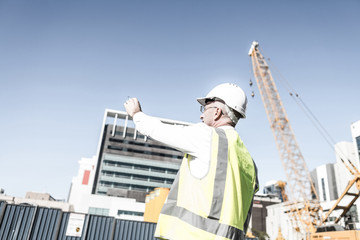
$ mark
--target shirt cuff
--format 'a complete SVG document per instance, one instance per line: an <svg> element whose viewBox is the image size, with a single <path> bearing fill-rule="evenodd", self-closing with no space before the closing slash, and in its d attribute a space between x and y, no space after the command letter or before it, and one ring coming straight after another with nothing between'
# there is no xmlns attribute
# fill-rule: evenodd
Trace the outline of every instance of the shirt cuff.
<svg viewBox="0 0 360 240"><path fill-rule="evenodd" d="M140 112L135 113L133 116L133 120L135 123L140 120L141 120L142 117L146 115L144 113L140 111Z"/></svg>

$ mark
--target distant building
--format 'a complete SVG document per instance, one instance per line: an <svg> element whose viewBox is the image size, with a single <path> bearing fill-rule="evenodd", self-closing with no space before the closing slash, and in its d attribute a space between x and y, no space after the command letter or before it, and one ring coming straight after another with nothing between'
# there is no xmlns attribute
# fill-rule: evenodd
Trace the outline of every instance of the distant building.
<svg viewBox="0 0 360 240"><path fill-rule="evenodd" d="M284 201L283 200L281 192L281 189L277 183L279 181L273 180L267 182L266 183L263 189L263 193L266 195L276 197L282 200L280 201Z"/></svg>
<svg viewBox="0 0 360 240"><path fill-rule="evenodd" d="M31 205L41 207L60 209L65 212L73 212L74 210L72 205L66 202L57 200L53 198L50 194L46 193L27 192L25 198L19 197L10 196L3 194L0 195L0 203L2 202L6 202L7 204L22 205ZM1 215L0 213L0 217L1 219Z"/></svg>
<svg viewBox="0 0 360 240"><path fill-rule="evenodd" d="M253 234L255 230L256 231L266 232L266 217L268 216L268 212L267 208L268 206L281 203L282 200L277 196L263 194L265 195L263 195L258 194L254 196L251 219L249 223L249 231L253 230Z"/></svg>
<svg viewBox="0 0 360 240"><path fill-rule="evenodd" d="M86 213L90 213L136 220L143 220L143 216L145 208L145 196L156 188L170 188L174 180L183 157L182 153L141 134L135 129L135 125L125 112L106 109L104 117L98 148L97 156L90 158L84 158L79 161L79 169L78 176L73 178L69 198L69 202L74 205L75 211ZM166 119L159 119L166 124L189 125L189 123L180 122Z"/></svg>
<svg viewBox="0 0 360 240"><path fill-rule="evenodd" d="M29 192L27 192L25 196L26 199L44 200L49 201L55 201L57 200L50 195L51 194L45 193Z"/></svg>
<svg viewBox="0 0 360 240"><path fill-rule="evenodd" d="M336 180L335 173L334 164L324 164L314 169L310 174L315 188L319 198L320 202L334 200L338 198L338 194Z"/></svg>
<svg viewBox="0 0 360 240"><path fill-rule="evenodd" d="M128 198L123 198L111 196L91 194L95 175L96 157L91 158L82 158L79 162L79 168L78 175L73 178L68 201L74 206L75 212L87 214L91 214L116 217L131 220L142 220L143 216L144 206L143 202L137 202L136 199Z"/></svg>

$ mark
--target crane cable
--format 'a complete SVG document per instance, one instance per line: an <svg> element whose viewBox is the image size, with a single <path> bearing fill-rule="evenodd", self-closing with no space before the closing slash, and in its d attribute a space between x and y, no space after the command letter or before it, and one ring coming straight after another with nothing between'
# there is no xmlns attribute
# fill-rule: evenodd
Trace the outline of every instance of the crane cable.
<svg viewBox="0 0 360 240"><path fill-rule="evenodd" d="M353 165L353 164L346 156L342 151L342 150L337 148L334 140L330 134L325 128L303 100L302 99L296 91L294 90L286 79L271 61L269 57L268 60L269 64L270 63L272 69L276 70L280 77L280 81L284 81L287 86L288 86L287 91L288 91L290 95L298 105L313 124L315 127L323 137L328 144L332 150L335 150L335 152L339 157L340 159L348 169L351 173L352 175L356 174L353 172L359 173L358 169ZM349 168L341 156L345 157L348 162L352 167L352 169Z"/></svg>
<svg viewBox="0 0 360 240"><path fill-rule="evenodd" d="M335 152L338 156L345 166L350 172L353 176L355 174L354 171L358 174L360 174L358 170L354 165L346 156L342 151L342 150L336 147L336 144L333 138L306 104L305 103L300 96L281 73L277 68L271 61L268 57L267 59L271 66L270 68L275 70L280 77L280 80L287 90L289 94L296 103L304 113L325 140L330 148L335 151ZM352 166L352 169L347 165L341 156L341 155L346 158L347 162ZM251 80L250 78L250 82L251 84Z"/></svg>

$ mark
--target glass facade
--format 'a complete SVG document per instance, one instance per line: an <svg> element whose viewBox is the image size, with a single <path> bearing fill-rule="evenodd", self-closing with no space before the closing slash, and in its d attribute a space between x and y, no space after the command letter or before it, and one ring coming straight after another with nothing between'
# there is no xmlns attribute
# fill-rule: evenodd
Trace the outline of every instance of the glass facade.
<svg viewBox="0 0 360 240"><path fill-rule="evenodd" d="M281 193L281 189L275 182L274 184L268 185L263 188L263 193L268 195L272 195L276 196L282 200L280 201L284 201L283 197Z"/></svg>
<svg viewBox="0 0 360 240"><path fill-rule="evenodd" d="M144 216L144 213L143 212L129 211L122 210L118 210L117 216L118 214L118 216L123 215L138 216Z"/></svg>
<svg viewBox="0 0 360 240"><path fill-rule="evenodd" d="M99 208L89 207L89 209L88 213L94 215L109 216L109 209L103 208Z"/></svg>
<svg viewBox="0 0 360 240"><path fill-rule="evenodd" d="M95 194L133 198L135 193L137 200L145 201L145 195L158 187L166 188L170 188L175 178L183 157L182 153L143 135L138 132L133 128L129 128L125 126L106 124L104 127L94 184L92 193ZM129 191L133 191L132 196L129 196ZM144 193L139 196L138 192Z"/></svg>
<svg viewBox="0 0 360 240"><path fill-rule="evenodd" d="M148 192L152 191L155 187L161 187L170 188L177 173L178 165L169 163L165 164L160 162L152 161L145 159L140 159L127 156L122 156L110 154L105 154L99 179L99 185L97 193L100 194L107 194L107 189L112 188L134 190Z"/></svg>

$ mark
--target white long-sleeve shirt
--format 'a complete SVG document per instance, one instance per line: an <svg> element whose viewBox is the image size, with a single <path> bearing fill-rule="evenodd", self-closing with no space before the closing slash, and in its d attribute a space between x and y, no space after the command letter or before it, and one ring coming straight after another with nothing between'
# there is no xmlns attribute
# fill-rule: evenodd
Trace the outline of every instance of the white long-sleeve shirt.
<svg viewBox="0 0 360 240"><path fill-rule="evenodd" d="M188 126L177 125L173 125L162 123L159 119L147 115L142 112L138 112L132 117L137 129L141 133L178 150L188 154L191 156L190 166L190 171L194 177L201 179L207 174L209 167L210 161L212 134L213 133L212 128L203 123L200 123ZM220 128L233 128L230 126L224 126Z"/></svg>

